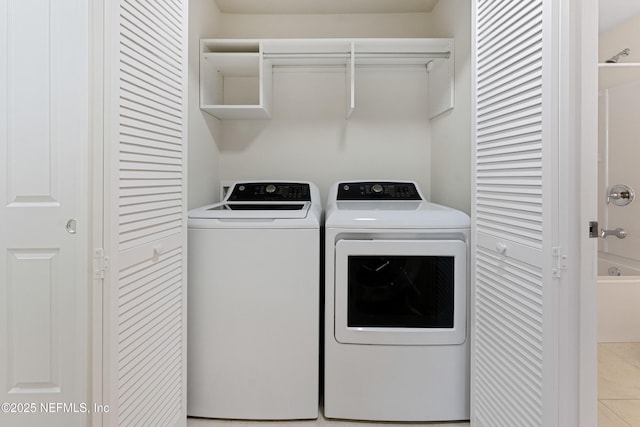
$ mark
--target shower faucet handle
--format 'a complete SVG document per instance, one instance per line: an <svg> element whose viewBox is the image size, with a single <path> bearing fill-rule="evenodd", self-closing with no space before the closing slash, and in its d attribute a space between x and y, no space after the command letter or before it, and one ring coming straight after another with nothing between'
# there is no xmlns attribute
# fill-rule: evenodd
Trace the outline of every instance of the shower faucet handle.
<svg viewBox="0 0 640 427"><path fill-rule="evenodd" d="M634 200L635 196L634 190L630 187L624 184L618 184L613 186L608 190L607 197L607 204L612 203L617 206L625 206L629 204Z"/></svg>
<svg viewBox="0 0 640 427"><path fill-rule="evenodd" d="M617 228L615 229L601 229L600 232L600 236L601 238L605 238L608 236L615 236L619 238L620 239L624 239L628 234L628 233L625 229L621 228Z"/></svg>
<svg viewBox="0 0 640 427"><path fill-rule="evenodd" d="M616 200L621 199L629 199L630 197L630 192L628 191L623 191L619 193L613 192L608 195L609 198L612 199Z"/></svg>

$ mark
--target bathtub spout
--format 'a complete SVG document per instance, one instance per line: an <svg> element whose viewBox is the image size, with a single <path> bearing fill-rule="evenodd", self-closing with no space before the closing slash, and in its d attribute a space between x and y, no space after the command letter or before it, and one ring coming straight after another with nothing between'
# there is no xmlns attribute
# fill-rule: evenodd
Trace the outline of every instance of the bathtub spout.
<svg viewBox="0 0 640 427"><path fill-rule="evenodd" d="M615 236L621 239L625 238L628 234L627 231L621 228L617 228L615 229L601 229L600 232L600 236L601 238L605 238L608 236Z"/></svg>

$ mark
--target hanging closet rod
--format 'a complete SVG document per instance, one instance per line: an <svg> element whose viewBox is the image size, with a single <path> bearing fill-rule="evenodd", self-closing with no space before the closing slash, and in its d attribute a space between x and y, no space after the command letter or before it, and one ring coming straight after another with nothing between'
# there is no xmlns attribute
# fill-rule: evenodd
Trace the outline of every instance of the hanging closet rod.
<svg viewBox="0 0 640 427"><path fill-rule="evenodd" d="M448 51L446 52L355 52L355 58L378 59L386 58L393 59L405 59L409 58L426 59L439 59L437 58L449 59L452 53ZM266 59L286 59L315 58L349 58L352 54L349 52L289 52L287 53L264 53L263 56Z"/></svg>

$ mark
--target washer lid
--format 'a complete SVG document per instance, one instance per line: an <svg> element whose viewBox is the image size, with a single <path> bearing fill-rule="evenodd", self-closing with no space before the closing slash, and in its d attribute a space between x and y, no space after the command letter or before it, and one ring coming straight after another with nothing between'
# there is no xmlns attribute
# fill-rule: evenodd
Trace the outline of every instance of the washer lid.
<svg viewBox="0 0 640 427"><path fill-rule="evenodd" d="M232 202L226 201L219 203L210 205L195 209L189 212L189 219L281 219L297 219L306 218L312 202Z"/></svg>
<svg viewBox="0 0 640 427"><path fill-rule="evenodd" d="M391 229L434 229L469 228L470 222L469 216L460 211L426 201L417 184L411 181L381 181L343 181L335 183L330 189L328 197L325 226L334 228Z"/></svg>
<svg viewBox="0 0 640 427"><path fill-rule="evenodd" d="M381 201L370 205L360 202L339 202L328 207L325 225L329 227L340 228L362 228L373 229L388 228L423 229L468 228L470 224L469 217L463 212L443 206L427 202L419 202L411 206L403 203Z"/></svg>

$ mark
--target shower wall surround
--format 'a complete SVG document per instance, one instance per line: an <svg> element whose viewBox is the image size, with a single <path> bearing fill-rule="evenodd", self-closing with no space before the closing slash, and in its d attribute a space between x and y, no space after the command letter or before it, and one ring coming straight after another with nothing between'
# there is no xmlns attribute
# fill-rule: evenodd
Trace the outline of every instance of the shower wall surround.
<svg viewBox="0 0 640 427"><path fill-rule="evenodd" d="M610 236L599 239L599 250L609 255L621 257L640 266L640 201L636 200L625 206L619 206L612 200L607 203L607 194L612 187L619 184L625 184L636 191L640 190L640 123L638 117L640 111L640 79L601 90L599 110L599 187L598 191L599 201L599 215L600 227L604 229L623 228L627 233L625 238ZM608 272L598 272L603 276ZM640 69L637 70L638 77L640 77Z"/></svg>

